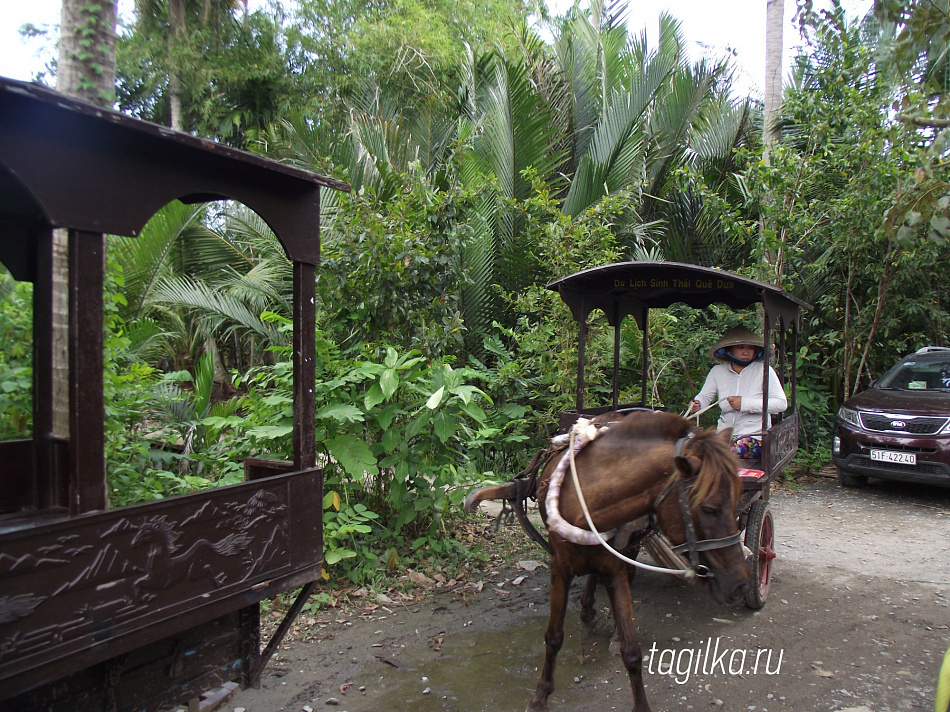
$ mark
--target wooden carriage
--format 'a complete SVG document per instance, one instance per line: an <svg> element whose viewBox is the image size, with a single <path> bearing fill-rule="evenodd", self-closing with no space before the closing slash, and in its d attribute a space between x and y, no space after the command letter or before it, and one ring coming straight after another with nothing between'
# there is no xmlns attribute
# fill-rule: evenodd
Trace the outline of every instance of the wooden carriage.
<svg viewBox="0 0 950 712"><path fill-rule="evenodd" d="M578 325L578 345L576 407L560 414L560 431L567 431L579 417L591 417L611 411L647 408L649 336L648 322L650 309L665 308L678 303L694 308L705 308L718 302L736 310L760 305L763 318L764 358L766 363L774 363L781 382L789 384L790 397L788 412L774 415L770 426L766 405L769 395L768 368L763 371L762 441L762 460L743 461L743 490L738 513L741 529L745 530L744 544L752 551L749 562L756 585L746 596L747 606L757 609L762 608L767 600L771 578L771 563L774 558L774 526L768 502L771 482L791 461L798 449L799 423L796 394L799 321L801 309L811 310L811 305L772 285L723 270L676 262L621 262L588 269L556 280L547 286L562 298ZM596 310L601 310L614 330L613 351L612 400L610 404L588 405L585 401L585 349L588 317ZM621 324L628 315L634 318L642 334L640 401L629 403L620 403Z"/></svg>
<svg viewBox="0 0 950 712"><path fill-rule="evenodd" d="M0 706L5 710L153 710L189 700L193 708L213 708L215 697L197 700L204 690L253 684L320 577L322 558L322 472L317 466L314 431L315 267L319 260L320 193L323 188L349 190L346 184L61 96L42 87L0 78L0 261L17 280L33 282L33 438L0 443ZM175 199L188 203L227 199L239 201L258 213L275 232L293 265L294 461L247 461L245 483L125 508L109 509L104 454L103 345L104 234L135 236L158 208ZM259 601L304 586L267 646L261 649ZM65 306L55 300L54 275L58 251L64 251L68 274ZM54 373L57 350L65 353L69 374ZM54 330L54 321L65 314L65 329Z"/></svg>

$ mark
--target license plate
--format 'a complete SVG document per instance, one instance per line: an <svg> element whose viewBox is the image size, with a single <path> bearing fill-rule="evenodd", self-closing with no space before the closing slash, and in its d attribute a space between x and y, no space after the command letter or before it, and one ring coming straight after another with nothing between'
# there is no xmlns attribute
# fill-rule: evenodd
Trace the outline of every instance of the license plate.
<svg viewBox="0 0 950 712"><path fill-rule="evenodd" d="M911 465L916 465L916 453L908 452L900 452L884 450L871 450L871 459L877 461L889 462L893 463Z"/></svg>

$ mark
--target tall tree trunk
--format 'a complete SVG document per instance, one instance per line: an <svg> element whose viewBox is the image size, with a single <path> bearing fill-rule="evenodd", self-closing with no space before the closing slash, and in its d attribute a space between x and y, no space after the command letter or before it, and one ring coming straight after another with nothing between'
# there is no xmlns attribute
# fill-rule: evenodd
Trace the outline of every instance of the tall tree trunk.
<svg viewBox="0 0 950 712"><path fill-rule="evenodd" d="M69 453L65 470L58 468L48 473L54 486L47 501L41 502L40 506L67 505L72 514L104 509L108 504L102 429L87 428L90 412L104 418L102 399L102 346L90 350L77 348L80 314L70 313L81 300L88 304L91 296L76 283L70 284L70 259L75 280L77 265L85 260L84 274L88 274L100 291L103 267L94 260L105 260L104 235L57 229L52 231L50 249L50 314L34 315L35 323L47 325L51 332L50 353L37 354L38 363L51 363L52 403L36 405L44 410L42 420L49 424L48 431L34 434L36 441L51 439L39 447L49 447L56 438L69 439ZM56 85L58 92L108 108L115 104L115 61L117 0L62 0ZM93 387L99 392L92 398L84 397L82 389L70 381L71 369L84 370L88 358L99 361L100 374ZM102 316L100 311L96 326L83 321L83 327L102 337ZM97 292L94 300L101 304L101 291Z"/></svg>
<svg viewBox="0 0 950 712"><path fill-rule="evenodd" d="M783 90L782 64L783 52L784 0L767 0L765 81L764 94L764 119L763 138L765 147L764 152L764 160L768 161L768 155L772 146L778 142L780 133L778 124L779 112L782 100Z"/></svg>
<svg viewBox="0 0 950 712"><path fill-rule="evenodd" d="M170 121L171 129L182 130L181 82L175 50L186 37L186 29L185 6L184 0L168 0L169 30L168 40L169 60L171 64L169 75L169 85Z"/></svg>
<svg viewBox="0 0 950 712"><path fill-rule="evenodd" d="M766 35L766 65L764 95L763 148L763 160L768 165L771 148L779 141L778 117L782 99L782 68L783 46L784 0L767 0ZM760 236L763 242L762 261L760 268L761 276L781 283L782 266L774 250L764 243L768 228L766 215L760 215ZM763 198L767 206L775 203L776 196L767 195ZM772 275L765 274L771 265Z"/></svg>
<svg viewBox="0 0 950 712"><path fill-rule="evenodd" d="M115 61L117 0L102 0L92 3L87 0L63 0L61 11L61 25L56 84L57 91L65 94L107 107L113 106L115 93Z"/></svg>
<svg viewBox="0 0 950 712"><path fill-rule="evenodd" d="M117 0L91 3L87 0L63 0L61 8L61 23L56 82L57 92L107 107L114 105L115 83L115 60ZM58 229L53 232L53 291L52 322L53 374L52 435L59 437L68 437L68 330L67 269L66 260L67 230Z"/></svg>

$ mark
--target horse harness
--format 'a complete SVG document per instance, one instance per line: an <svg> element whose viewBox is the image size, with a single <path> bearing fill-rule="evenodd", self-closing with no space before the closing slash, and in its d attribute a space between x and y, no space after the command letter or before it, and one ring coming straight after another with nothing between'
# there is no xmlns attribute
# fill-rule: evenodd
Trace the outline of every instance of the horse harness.
<svg viewBox="0 0 950 712"><path fill-rule="evenodd" d="M724 538L698 540L689 507L689 493L697 478L686 479L679 477L669 483L653 501L650 512L620 527L613 538L616 548L622 550L639 543L652 536L660 542L667 542L657 523L656 513L660 503L676 488L687 541L677 546L664 545L673 553L681 557L685 551L688 556L690 567L698 577L712 578L715 574L699 560L699 552L728 547L741 542L741 531ZM560 454L567 448L566 444L558 443L544 450L537 451L528 466L512 480L516 485L517 497L504 500L504 507L498 517L499 523L506 514L514 513L525 532L550 554L551 550L548 541L533 525L527 515L525 503L528 498L537 499L538 474L553 456ZM677 439L674 448L674 458L682 456L685 446L694 437L691 432Z"/></svg>
<svg viewBox="0 0 950 712"><path fill-rule="evenodd" d="M656 511L661 502L675 486L686 535L686 542L672 547L673 551L678 554L687 552L692 569L701 577L712 577L713 573L704 565L699 562L699 552L728 547L741 542L741 532L737 531L734 535L722 538L697 540L694 522L689 509L688 498L689 492L696 480L695 476L687 481L680 477L668 484L653 502L651 516L653 520L652 524L656 528L655 515ZM678 439L674 449L674 458L681 456L686 445L694 435L690 433Z"/></svg>

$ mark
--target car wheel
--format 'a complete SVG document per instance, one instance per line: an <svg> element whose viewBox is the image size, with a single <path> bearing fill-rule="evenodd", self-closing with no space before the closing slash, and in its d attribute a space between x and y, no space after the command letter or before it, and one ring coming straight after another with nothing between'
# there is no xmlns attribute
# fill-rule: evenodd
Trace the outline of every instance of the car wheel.
<svg viewBox="0 0 950 712"><path fill-rule="evenodd" d="M865 487L869 479L865 476L851 473L839 467L837 470L839 484L844 487L856 488Z"/></svg>

